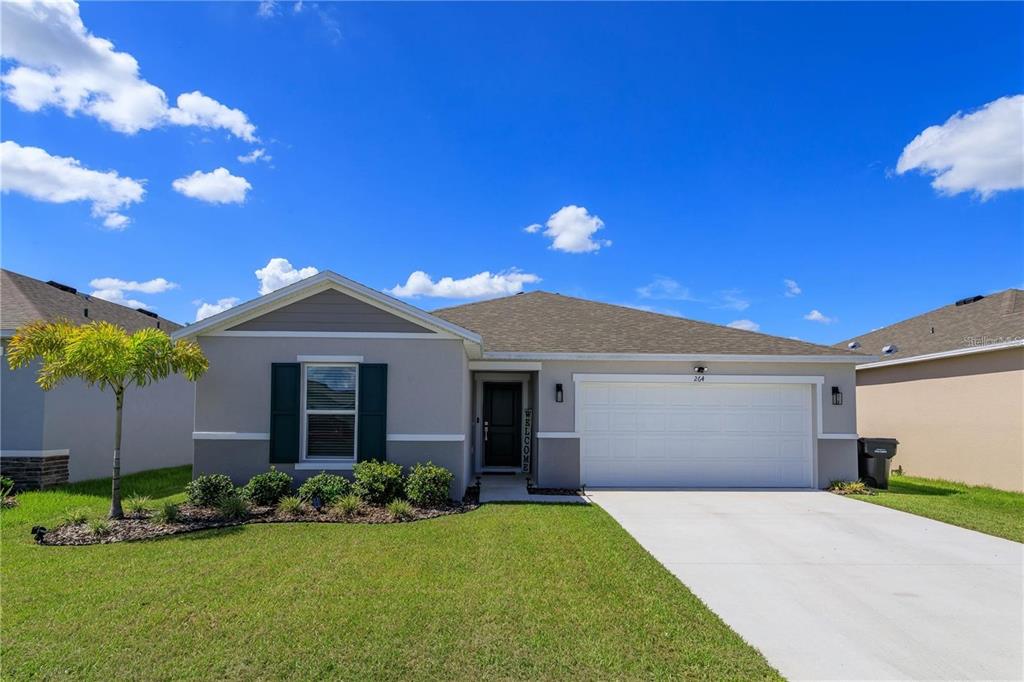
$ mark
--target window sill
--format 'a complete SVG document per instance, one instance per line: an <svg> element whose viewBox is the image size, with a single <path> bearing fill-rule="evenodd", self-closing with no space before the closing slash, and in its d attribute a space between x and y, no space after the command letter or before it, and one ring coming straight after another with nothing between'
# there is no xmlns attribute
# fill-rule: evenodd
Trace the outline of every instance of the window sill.
<svg viewBox="0 0 1024 682"><path fill-rule="evenodd" d="M294 466L294 470L315 470L320 471L343 470L352 470L355 463L354 461L347 461L329 460L320 462L308 460L298 462Z"/></svg>

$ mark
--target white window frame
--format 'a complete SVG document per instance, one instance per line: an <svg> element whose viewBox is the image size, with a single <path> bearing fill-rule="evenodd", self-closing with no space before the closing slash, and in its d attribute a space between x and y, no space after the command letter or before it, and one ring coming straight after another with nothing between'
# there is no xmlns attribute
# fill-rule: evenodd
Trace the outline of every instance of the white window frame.
<svg viewBox="0 0 1024 682"><path fill-rule="evenodd" d="M321 463L326 465L331 463L352 464L358 461L358 425L359 395L359 363L323 362L308 362L301 363L302 371L301 394L301 409L302 419L300 427L301 448L300 453L300 462ZM355 369L355 399L354 408L350 410L307 410L307 376L309 367L351 367ZM307 457L307 444L308 418L309 414L332 414L345 415L352 414L354 418L353 443L353 453L351 457Z"/></svg>

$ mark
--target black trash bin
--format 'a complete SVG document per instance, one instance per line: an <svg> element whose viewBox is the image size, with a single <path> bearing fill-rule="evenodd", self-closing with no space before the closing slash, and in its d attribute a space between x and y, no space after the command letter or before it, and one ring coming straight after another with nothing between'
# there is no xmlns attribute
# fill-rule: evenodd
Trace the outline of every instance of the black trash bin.
<svg viewBox="0 0 1024 682"><path fill-rule="evenodd" d="M896 454L898 442L895 438L871 438L863 437L858 439L858 477L872 487L885 489L889 487L889 476L891 460Z"/></svg>

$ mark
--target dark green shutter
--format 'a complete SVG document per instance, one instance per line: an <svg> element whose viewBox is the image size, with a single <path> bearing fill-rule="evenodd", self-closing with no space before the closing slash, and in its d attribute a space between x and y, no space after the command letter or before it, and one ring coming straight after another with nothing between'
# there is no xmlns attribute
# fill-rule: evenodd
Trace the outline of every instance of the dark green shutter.
<svg viewBox="0 0 1024 682"><path fill-rule="evenodd" d="M299 461L300 441L300 413L301 369L299 363L273 363L271 375L270 457L270 463L293 463Z"/></svg>
<svg viewBox="0 0 1024 682"><path fill-rule="evenodd" d="M360 461L372 459L386 460L387 364L359 364L358 409L358 445L357 454Z"/></svg>

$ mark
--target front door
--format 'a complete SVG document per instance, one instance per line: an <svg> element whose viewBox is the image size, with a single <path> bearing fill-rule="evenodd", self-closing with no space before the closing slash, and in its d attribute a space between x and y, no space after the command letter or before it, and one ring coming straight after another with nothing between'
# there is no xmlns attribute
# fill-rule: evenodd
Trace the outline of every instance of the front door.
<svg viewBox="0 0 1024 682"><path fill-rule="evenodd" d="M521 467L521 459L519 450L522 408L522 384L518 383L484 382L483 387L483 467Z"/></svg>

